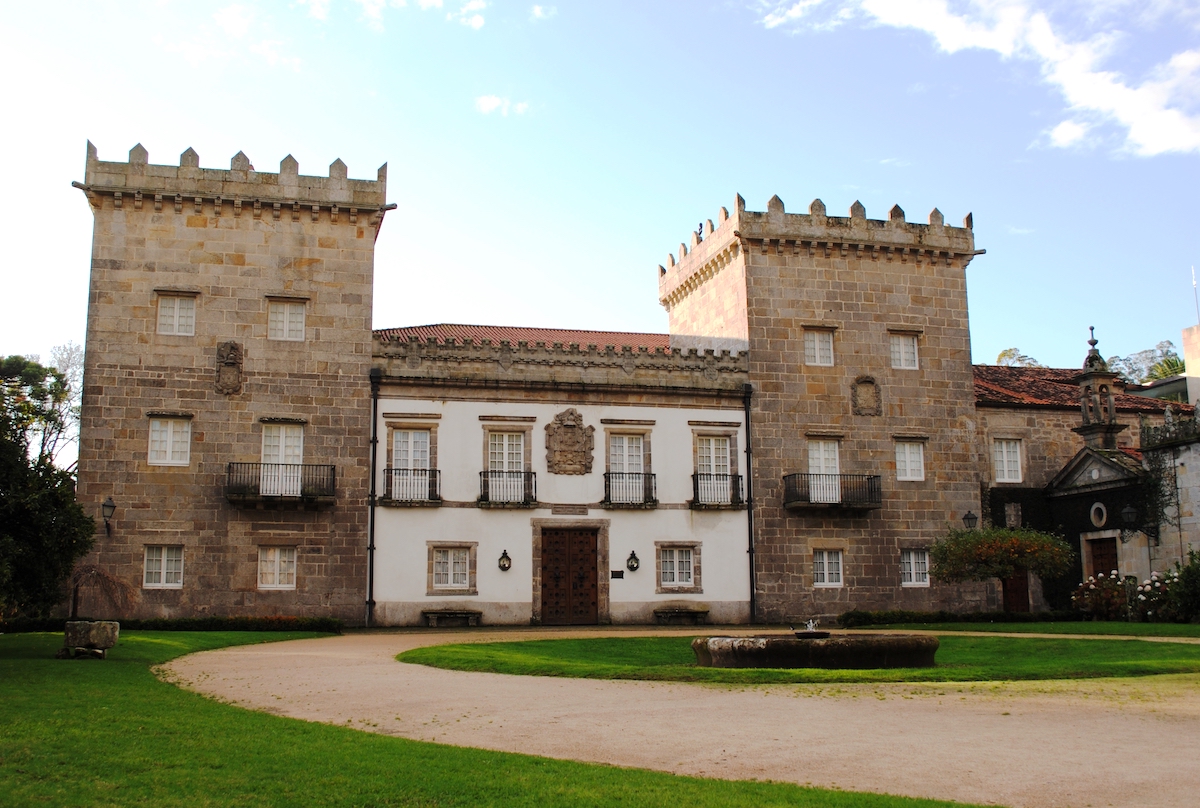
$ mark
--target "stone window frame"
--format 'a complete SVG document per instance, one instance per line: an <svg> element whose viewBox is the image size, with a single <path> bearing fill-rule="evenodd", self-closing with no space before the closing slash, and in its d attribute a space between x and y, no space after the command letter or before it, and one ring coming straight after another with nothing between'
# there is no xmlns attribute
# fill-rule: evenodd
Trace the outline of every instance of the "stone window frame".
<svg viewBox="0 0 1200 808"><path fill-rule="evenodd" d="M836 589L845 587L846 575L846 551L844 547L825 545L823 544L811 547L812 559L812 573L813 587L819 589ZM835 584L827 581L817 582L816 577L816 558L818 553L823 554L822 563L825 568L822 573L828 580L828 559L829 553L837 553L839 560L839 579Z"/></svg>
<svg viewBox="0 0 1200 808"><path fill-rule="evenodd" d="M902 588L930 588L929 559L929 552L927 547L900 547L900 570L901 584ZM914 580L906 582L904 579L904 557L906 553L910 554L915 553L920 553L924 555L925 567L924 581L919 581L915 580L916 569L914 564L913 571Z"/></svg>
<svg viewBox="0 0 1200 808"><path fill-rule="evenodd" d="M673 541L655 541L655 594L702 594L701 558L702 542L683 540ZM692 581L691 585L664 584L662 580L662 551L667 549L687 549L692 551Z"/></svg>
<svg viewBox="0 0 1200 808"><path fill-rule="evenodd" d="M610 438L614 436L638 436L642 438L642 474L653 474L651 440L652 426L632 425L607 425L603 427L604 435L605 459L605 473L611 471L611 464L610 460L611 450Z"/></svg>
<svg viewBox="0 0 1200 808"><path fill-rule="evenodd" d="M1022 436L1006 433L998 433L990 436L991 443L990 464L994 484L1020 484L1024 482L1025 451L1024 446L1025 441ZM996 450L1001 443L1015 443L1017 447L1017 477L1013 479L1006 476L1002 479L1000 478L996 461Z"/></svg>
<svg viewBox="0 0 1200 808"><path fill-rule="evenodd" d="M927 479L925 471L925 447L928 443L928 437L915 435L893 435L894 448L896 453L896 482L923 482ZM902 444L907 445L915 445L920 447L920 476L911 476L911 473L904 477L900 477L899 448Z"/></svg>
<svg viewBox="0 0 1200 808"><path fill-rule="evenodd" d="M199 291L189 289L157 288L153 290L156 298L155 307L155 326L154 333L161 336L195 337L196 331ZM192 301L192 317L191 330L186 332L178 331L178 301L188 299ZM173 300L175 309L172 321L173 330L169 331L162 330L162 305L164 300Z"/></svg>
<svg viewBox="0 0 1200 808"><path fill-rule="evenodd" d="M523 471L532 472L533 442L533 436L537 417L529 416L479 416L483 432L481 471L489 471L489 449L490 433L523 433L523 461L524 467Z"/></svg>
<svg viewBox="0 0 1200 808"><path fill-rule="evenodd" d="M265 296L267 303L267 320L266 339L271 342L300 343L307 343L307 310L310 299L304 296L294 296L269 294ZM271 308L278 305L288 306L284 309L285 315L284 336L271 336ZM295 306L299 306L301 313L301 336L297 338L287 336L289 319L288 312L293 311Z"/></svg>
<svg viewBox="0 0 1200 808"><path fill-rule="evenodd" d="M282 544L263 544L258 546L258 556L255 577L258 591L295 591L298 587L298 549L296 545ZM273 571L275 583L264 584L262 580L264 557L264 551L276 550L277 553ZM292 567L292 580L290 584L278 584L280 573L280 562L290 553Z"/></svg>
<svg viewBox="0 0 1200 808"><path fill-rule="evenodd" d="M837 326L826 326L804 325L802 329L803 337L802 364L806 367L836 367L836 341L835 337ZM814 360L819 360L820 352L815 335L822 334L827 334L829 338L829 345L830 361L826 363L818 361L808 362L808 350L809 334L814 334Z"/></svg>
<svg viewBox="0 0 1200 808"><path fill-rule="evenodd" d="M393 467L394 453L394 433L398 431L426 431L430 432L429 443L429 469L434 470L438 469L437 456L438 440L437 436L438 426L437 422L393 421L388 420L386 424L386 460L385 467L389 468Z"/></svg>
<svg viewBox="0 0 1200 808"><path fill-rule="evenodd" d="M898 370L921 370L920 353L920 339L922 335L922 331L909 327L888 327L889 362L890 368ZM896 340L901 338L910 339L913 350L913 362L911 366L903 364L903 348L900 353L900 364L897 364L895 350Z"/></svg>
<svg viewBox="0 0 1200 808"><path fill-rule="evenodd" d="M183 589L184 561L183 544L144 544L142 589ZM166 582L168 556L167 551L176 549L179 551L179 580L176 584ZM158 563L159 582L153 584L147 580L150 571L150 552L154 548L162 551Z"/></svg>
<svg viewBox="0 0 1200 808"><path fill-rule="evenodd" d="M194 413L167 411L151 411L146 413L148 419L147 426L147 465L159 467L166 467L187 468L191 465L190 448L192 440L191 422L194 417ZM170 459L175 440L175 426L168 427L168 444L165 460L156 460L153 453L154 425L156 421L172 424L182 423L187 425L185 441L187 458L183 461L174 461Z"/></svg>
<svg viewBox="0 0 1200 808"><path fill-rule="evenodd" d="M688 421L692 429L692 467L694 473L700 473L698 467L699 456L698 439L704 437L724 437L729 439L729 475L740 475L738 463L738 440L741 424L722 424L718 426L716 422L704 422Z"/></svg>
<svg viewBox="0 0 1200 808"><path fill-rule="evenodd" d="M478 564L478 542L458 541L427 541L427 580L426 597L457 596L478 596L477 578ZM435 586L434 579L434 570L436 550L457 550L468 550L468 583L466 587L454 587L453 585Z"/></svg>

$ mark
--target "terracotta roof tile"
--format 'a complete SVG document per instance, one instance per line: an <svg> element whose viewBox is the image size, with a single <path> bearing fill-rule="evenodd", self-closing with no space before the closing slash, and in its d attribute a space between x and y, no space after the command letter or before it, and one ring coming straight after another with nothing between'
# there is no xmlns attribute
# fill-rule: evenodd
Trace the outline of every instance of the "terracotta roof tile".
<svg viewBox="0 0 1200 808"><path fill-rule="evenodd" d="M440 323L427 325L375 330L373 334L383 342L403 342L414 336L423 342L434 337L440 344L450 339L460 342L469 338L477 343L486 339L496 344L506 340L515 346L520 340L530 344L541 343L550 345L554 343L604 346L612 345L619 349L625 347L655 349L669 347L669 335L662 334L496 326Z"/></svg>
<svg viewBox="0 0 1200 808"><path fill-rule="evenodd" d="M1079 388L1072 380L1083 371L1073 369L995 366L991 365L973 365L976 403L982 406L1021 406L1037 408L1079 409ZM1162 414L1169 404L1178 412L1191 413L1193 408L1187 405L1114 391L1114 398L1118 411L1135 413Z"/></svg>

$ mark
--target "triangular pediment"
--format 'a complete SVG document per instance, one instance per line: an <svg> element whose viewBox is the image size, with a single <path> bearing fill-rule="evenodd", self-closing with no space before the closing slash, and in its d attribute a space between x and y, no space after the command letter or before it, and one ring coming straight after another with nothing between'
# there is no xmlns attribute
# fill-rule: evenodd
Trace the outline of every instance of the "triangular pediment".
<svg viewBox="0 0 1200 808"><path fill-rule="evenodd" d="M1133 456L1121 450L1099 450L1088 447L1079 451L1054 478L1046 488L1052 494L1065 494L1084 489L1117 487L1138 482L1144 472L1140 462Z"/></svg>

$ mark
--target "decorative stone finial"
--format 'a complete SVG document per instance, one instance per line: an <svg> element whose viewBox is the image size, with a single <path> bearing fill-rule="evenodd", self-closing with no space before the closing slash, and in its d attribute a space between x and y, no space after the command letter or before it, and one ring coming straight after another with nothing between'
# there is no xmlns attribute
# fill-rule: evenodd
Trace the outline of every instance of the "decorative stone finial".
<svg viewBox="0 0 1200 808"><path fill-rule="evenodd" d="M935 227L944 227L944 216L936 206L929 214L929 225Z"/></svg>
<svg viewBox="0 0 1200 808"><path fill-rule="evenodd" d="M850 207L850 217L853 219L866 219L866 213L865 206L860 201L856 200Z"/></svg>
<svg viewBox="0 0 1200 808"><path fill-rule="evenodd" d="M193 148L189 147L180 155L180 167L198 168L199 157L197 152Z"/></svg>
<svg viewBox="0 0 1200 808"><path fill-rule="evenodd" d="M729 216L728 210L724 207L719 208L718 221L719 223L723 223L728 220Z"/></svg>
<svg viewBox="0 0 1200 808"><path fill-rule="evenodd" d="M735 211L745 211L745 203L744 199L740 194L736 194L735 201Z"/></svg>
<svg viewBox="0 0 1200 808"><path fill-rule="evenodd" d="M231 160L231 170L240 171L246 171L250 170L250 161L243 151L239 151Z"/></svg>
<svg viewBox="0 0 1200 808"><path fill-rule="evenodd" d="M279 173L282 177L284 175L297 176L298 174L298 161L291 155L289 154L281 161Z"/></svg>
<svg viewBox="0 0 1200 808"><path fill-rule="evenodd" d="M134 164L146 164L148 161L148 151L139 143L129 150L129 163Z"/></svg>
<svg viewBox="0 0 1200 808"><path fill-rule="evenodd" d="M348 175L347 167L342 160L339 158L329 165L329 177L332 179L346 179Z"/></svg>
<svg viewBox="0 0 1200 808"><path fill-rule="evenodd" d="M963 220L963 227L970 230L973 229L973 213L968 213Z"/></svg>
<svg viewBox="0 0 1200 808"><path fill-rule="evenodd" d="M826 217L826 205L818 198L811 203L809 209L809 215L813 216Z"/></svg>
<svg viewBox="0 0 1200 808"><path fill-rule="evenodd" d="M709 220L706 220L704 227L704 236L706 237L712 234L715 230L713 222L710 218Z"/></svg>
<svg viewBox="0 0 1200 808"><path fill-rule="evenodd" d="M679 246L679 251L680 261L688 255L688 249L686 245L681 242Z"/></svg>
<svg viewBox="0 0 1200 808"><path fill-rule="evenodd" d="M785 213L785 208L783 200L778 195L774 195L768 202L767 209L768 213L773 214L781 214Z"/></svg>
<svg viewBox="0 0 1200 808"><path fill-rule="evenodd" d="M889 220L893 222L905 222L905 212L897 203L889 210Z"/></svg>
<svg viewBox="0 0 1200 808"><path fill-rule="evenodd" d="M96 160L98 156L97 150L90 140L87 141L86 159L89 161Z"/></svg>
<svg viewBox="0 0 1200 808"><path fill-rule="evenodd" d="M377 181L382 183L387 181L387 173L388 163L382 164L377 171Z"/></svg>

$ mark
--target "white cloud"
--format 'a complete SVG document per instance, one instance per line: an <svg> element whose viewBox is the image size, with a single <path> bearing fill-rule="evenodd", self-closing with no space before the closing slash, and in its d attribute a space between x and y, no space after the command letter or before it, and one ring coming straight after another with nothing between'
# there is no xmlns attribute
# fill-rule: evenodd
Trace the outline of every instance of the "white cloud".
<svg viewBox="0 0 1200 808"><path fill-rule="evenodd" d="M331 0L298 0L300 5L307 5L309 9L309 15L314 18L323 21L327 19L328 15L328 11Z"/></svg>
<svg viewBox="0 0 1200 808"><path fill-rule="evenodd" d="M384 31L383 19L385 7L402 8L406 6L405 0L353 0L362 8L362 18L366 20L371 30Z"/></svg>
<svg viewBox="0 0 1200 808"><path fill-rule="evenodd" d="M431 8L441 8L443 4L443 0L418 0L418 4L421 9L424 10Z"/></svg>
<svg viewBox="0 0 1200 808"><path fill-rule="evenodd" d="M297 57L290 57L280 53L280 47L283 43L278 40L263 40L248 47L250 51L258 55L271 66L281 66L288 67L297 72L300 70L301 60Z"/></svg>
<svg viewBox="0 0 1200 808"><path fill-rule="evenodd" d="M493 95L487 95L475 98L475 105L477 110L484 115L497 111L503 116L508 116L510 110L515 114L520 115L525 113L529 107L528 102L518 102L514 104L508 99Z"/></svg>
<svg viewBox="0 0 1200 808"><path fill-rule="evenodd" d="M1029 228L1020 228L1009 225L1006 230L1009 234L1021 236L1022 235L1028 235L1033 234L1036 230Z"/></svg>
<svg viewBox="0 0 1200 808"><path fill-rule="evenodd" d="M557 14L557 8L554 6L548 6L532 5L530 16L531 20L536 21L549 19Z"/></svg>
<svg viewBox="0 0 1200 808"><path fill-rule="evenodd" d="M761 23L769 29L787 24L794 28L821 29L860 13L879 25L920 30L930 35L941 50L951 54L964 49L979 49L1038 63L1045 81L1059 90L1076 117L1092 118L1094 123L1108 122L1124 130L1124 148L1138 155L1149 156L1172 152L1200 152L1200 49L1181 51L1156 67L1139 84L1108 66L1120 34L1115 27L1088 35L1068 34L1030 0L966 0L951 7L948 0L839 0L833 13L809 20L809 14L823 4L823 0L785 0L762 15ZM1077 120L1058 125L1051 134L1051 142L1066 146L1079 141L1090 127ZM1184 6L1161 0L1153 4L1156 17L1175 12L1181 18L1195 14ZM1125 4L1119 0L1107 0L1110 8Z"/></svg>
<svg viewBox="0 0 1200 808"><path fill-rule="evenodd" d="M887 165L904 168L905 167L911 166L911 162L901 158L885 158L878 161L882 165Z"/></svg>
<svg viewBox="0 0 1200 808"><path fill-rule="evenodd" d="M483 27L485 21L483 16L479 12L486 8L487 4L486 0L469 0L456 12L447 13L447 20L451 21L456 20L462 24L477 30Z"/></svg>
<svg viewBox="0 0 1200 808"><path fill-rule="evenodd" d="M240 38L246 35L253 21L253 14L243 6L235 4L218 10L213 14L213 18L217 24L228 36Z"/></svg>

